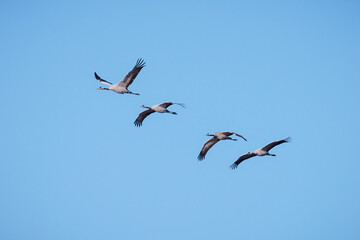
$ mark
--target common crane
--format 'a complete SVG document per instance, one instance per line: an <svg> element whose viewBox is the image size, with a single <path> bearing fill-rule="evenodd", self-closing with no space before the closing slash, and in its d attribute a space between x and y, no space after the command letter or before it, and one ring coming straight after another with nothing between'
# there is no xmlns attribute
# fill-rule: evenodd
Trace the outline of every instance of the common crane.
<svg viewBox="0 0 360 240"><path fill-rule="evenodd" d="M236 133L229 131L225 131L227 132L217 132L214 134L207 133L206 136L214 136L204 144L202 148L200 153L197 158L200 161L204 159L206 154L211 147L221 140L230 140L237 141L237 139L230 138L229 136L233 135L233 134L244 139L246 141L247 141L244 137Z"/></svg>
<svg viewBox="0 0 360 240"><path fill-rule="evenodd" d="M143 59L139 58L136 63L136 64L132 70L118 83L117 84L113 84L105 80L98 76L96 72L94 72L95 78L102 83L106 84L110 86L109 88L101 87L98 88L98 90L111 90L117 93L122 94L129 93L127 94L141 95L138 93L134 93L128 90L128 86L132 83L138 74L145 65L145 61Z"/></svg>
<svg viewBox="0 0 360 240"><path fill-rule="evenodd" d="M268 144L261 148L257 149L253 152L249 152L239 157L238 160L233 163L230 167L232 169L236 169L239 164L243 161L252 157L257 156L266 156L264 155L277 156L274 154L270 154L268 151L272 149L274 147L278 145L284 143L292 141L290 137L287 138L282 140L272 142Z"/></svg>
<svg viewBox="0 0 360 240"><path fill-rule="evenodd" d="M175 115L178 113L167 110L167 107L172 106L170 105L176 104L181 106L184 107L184 104L180 103L169 102L165 102L160 104L154 105L151 107L150 107L143 105L140 107L146 108L148 109L140 113L136 120L134 122L135 126L139 127L143 124L142 123L146 117L155 112L162 113L170 113Z"/></svg>

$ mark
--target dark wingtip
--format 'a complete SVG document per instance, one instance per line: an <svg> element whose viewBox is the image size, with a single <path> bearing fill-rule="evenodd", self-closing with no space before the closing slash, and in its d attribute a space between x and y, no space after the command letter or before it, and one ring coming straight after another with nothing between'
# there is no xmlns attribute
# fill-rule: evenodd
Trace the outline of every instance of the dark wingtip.
<svg viewBox="0 0 360 240"><path fill-rule="evenodd" d="M205 155L199 154L197 158L199 160L197 161L202 161L205 157Z"/></svg>
<svg viewBox="0 0 360 240"><path fill-rule="evenodd" d="M247 141L248 140L244 137L240 135L240 136L243 140Z"/></svg>
<svg viewBox="0 0 360 240"><path fill-rule="evenodd" d="M291 142L292 140L292 138L290 136L285 139L283 140L286 142Z"/></svg>
<svg viewBox="0 0 360 240"><path fill-rule="evenodd" d="M230 166L230 169L235 170L238 166L238 164L234 163Z"/></svg>
<svg viewBox="0 0 360 240"><path fill-rule="evenodd" d="M94 75L96 79L97 79L101 78L96 74L98 73L94 72Z"/></svg>
<svg viewBox="0 0 360 240"><path fill-rule="evenodd" d="M136 63L136 67L142 68L145 67L146 62L141 58L138 58Z"/></svg>
<svg viewBox="0 0 360 240"><path fill-rule="evenodd" d="M175 104L182 106L184 109L185 107L185 103L172 103Z"/></svg>
<svg viewBox="0 0 360 240"><path fill-rule="evenodd" d="M141 127L142 126L142 122L136 121L135 120L134 125L137 127Z"/></svg>

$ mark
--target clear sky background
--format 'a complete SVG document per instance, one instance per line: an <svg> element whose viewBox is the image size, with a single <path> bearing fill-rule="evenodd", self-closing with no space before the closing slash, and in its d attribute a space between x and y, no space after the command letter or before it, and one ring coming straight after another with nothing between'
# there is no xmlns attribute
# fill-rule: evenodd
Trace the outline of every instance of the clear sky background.
<svg viewBox="0 0 360 240"><path fill-rule="evenodd" d="M359 159L360 85L360 4L356 1L60 1L1 1L0 6L0 69L1 134L0 143L0 239L9 240L32 239L36 240L149 239L250 239L360 239L360 163ZM142 95L122 95L112 92L95 90L102 85L92 76L95 71L106 80L116 83L132 68L141 56L147 63L129 89ZM291 143L280 145L272 150L276 157L258 157L245 161L234 172L228 168L239 156L271 142L288 137L294 138ZM224 141L217 144L209 151L204 161L198 162L197 157L202 146L209 138L204 135L219 131L234 131L246 137L248 141ZM148 117L140 129L132 124L142 109L140 105L154 105L166 101L183 102L187 107L173 106L168 108L179 115L155 114Z"/></svg>

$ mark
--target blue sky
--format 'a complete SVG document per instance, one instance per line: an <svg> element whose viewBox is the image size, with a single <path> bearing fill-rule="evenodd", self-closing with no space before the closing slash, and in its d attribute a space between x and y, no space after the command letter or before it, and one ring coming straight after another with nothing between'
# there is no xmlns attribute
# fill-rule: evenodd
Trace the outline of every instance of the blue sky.
<svg viewBox="0 0 360 240"><path fill-rule="evenodd" d="M0 3L0 43L2 76L0 82L1 122L0 180L0 239L23 239L276 239L359 239L360 210L359 171L360 164L357 154L360 133L359 120L360 4L355 1L162 1L9 1ZM92 76L95 71L104 79L116 83L131 69L139 57L146 59L147 64L129 89L142 95L136 96L96 90L101 84ZM235 131L246 137L248 141L221 141L209 151L204 161L198 162L196 158L204 142L209 139L204 134L218 131ZM272 150L276 157L256 157L243 162L234 172L228 168L240 155L289 136L294 139L291 143L278 146ZM187 108L172 105L169 109L179 114L152 114L139 129L132 124L144 105L152 105L166 101L183 102Z"/></svg>

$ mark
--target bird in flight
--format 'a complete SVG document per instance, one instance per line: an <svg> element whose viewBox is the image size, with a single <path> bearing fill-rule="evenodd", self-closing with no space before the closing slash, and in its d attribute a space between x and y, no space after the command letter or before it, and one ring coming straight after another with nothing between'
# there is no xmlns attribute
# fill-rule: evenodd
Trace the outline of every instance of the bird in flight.
<svg viewBox="0 0 360 240"><path fill-rule="evenodd" d="M137 60L136 64L132 70L118 83L117 84L113 84L105 80L98 76L96 72L94 72L95 78L102 83L109 85L110 87L107 88L103 87L99 87L98 90L111 90L117 93L121 94L125 94L125 93L129 94L140 95L139 93L134 93L128 90L129 85L132 83L138 74L145 65L145 61L141 58Z"/></svg>
<svg viewBox="0 0 360 240"><path fill-rule="evenodd" d="M232 169L236 169L239 164L243 161L252 157L257 156L266 156L264 155L277 156L274 154L269 154L271 153L267 152L276 146L284 143L292 141L290 137L287 138L282 140L272 142L268 144L261 148L257 149L253 152L249 152L239 157L238 160L233 163L230 167Z"/></svg>
<svg viewBox="0 0 360 240"><path fill-rule="evenodd" d="M160 104L154 105L151 107L150 107L143 105L140 107L146 108L148 109L140 113L134 122L135 126L139 127L143 124L142 123L146 117L155 112L162 113L168 113L176 115L178 113L167 110L167 106L168 107L174 104L180 105L180 106L184 107L184 104L180 103L169 102L165 102Z"/></svg>
<svg viewBox="0 0 360 240"><path fill-rule="evenodd" d="M225 131L227 132L218 132L214 134L207 133L206 136L214 136L204 144L199 155L198 156L198 160L200 161L204 159L206 154L211 147L221 140L230 140L237 141L237 139L230 138L229 136L233 135L233 134L244 139L246 141L247 141L244 137L236 133L229 131Z"/></svg>

